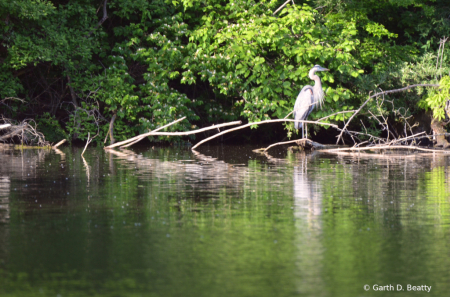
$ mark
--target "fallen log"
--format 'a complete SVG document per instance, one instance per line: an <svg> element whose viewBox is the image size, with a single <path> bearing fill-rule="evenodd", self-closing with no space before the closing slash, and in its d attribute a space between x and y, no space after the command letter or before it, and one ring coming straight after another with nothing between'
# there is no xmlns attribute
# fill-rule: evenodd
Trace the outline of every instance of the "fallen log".
<svg viewBox="0 0 450 297"><path fill-rule="evenodd" d="M337 146L333 145L324 145L317 142L315 142L309 139L296 139L298 140L293 140L289 141L276 143L264 148L253 150L255 152L266 152L271 148L275 146L284 145L294 143L298 145L300 147L308 149L317 149L334 148Z"/></svg>
<svg viewBox="0 0 450 297"><path fill-rule="evenodd" d="M7 127L4 128L8 128L7 134L4 134L0 136L0 141L5 141L21 134L23 134L24 128L25 130L28 126L29 125L25 123L21 125L13 126L10 125Z"/></svg>
<svg viewBox="0 0 450 297"><path fill-rule="evenodd" d="M339 148L333 149L323 149L318 151L322 152L333 153L333 152L354 151L368 151L373 150L371 151L384 150L415 150L428 152L433 153L437 153L450 154L450 150L438 149L431 149L414 146L398 145L384 145L380 146L358 147Z"/></svg>

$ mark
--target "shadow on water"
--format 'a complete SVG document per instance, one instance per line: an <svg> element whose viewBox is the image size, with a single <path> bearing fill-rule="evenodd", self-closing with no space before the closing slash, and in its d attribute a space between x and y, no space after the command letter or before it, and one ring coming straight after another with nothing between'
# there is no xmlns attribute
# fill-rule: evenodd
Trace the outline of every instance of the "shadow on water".
<svg viewBox="0 0 450 297"><path fill-rule="evenodd" d="M195 296L228 295L279 296L391 296L391 291L380 291L376 285L401 284L405 290L397 293L409 297L408 286L433 286L428 296L441 296L450 289L448 282L450 215L449 158L441 155L411 154L407 155L295 153L274 149L265 154L255 154L250 146L206 146L196 151L180 148L113 150L89 149L82 158L80 148L67 148L54 151L0 151L0 295L5 296L83 296L87 295L110 296Z"/></svg>

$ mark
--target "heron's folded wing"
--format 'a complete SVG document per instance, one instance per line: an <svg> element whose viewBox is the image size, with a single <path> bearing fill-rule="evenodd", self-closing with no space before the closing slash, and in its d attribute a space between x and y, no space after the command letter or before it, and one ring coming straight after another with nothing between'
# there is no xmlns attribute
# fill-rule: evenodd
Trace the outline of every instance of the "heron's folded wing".
<svg viewBox="0 0 450 297"><path fill-rule="evenodd" d="M313 99L312 87L310 86L305 86L299 94L296 101L294 108L294 118L297 120L305 120L314 108Z"/></svg>

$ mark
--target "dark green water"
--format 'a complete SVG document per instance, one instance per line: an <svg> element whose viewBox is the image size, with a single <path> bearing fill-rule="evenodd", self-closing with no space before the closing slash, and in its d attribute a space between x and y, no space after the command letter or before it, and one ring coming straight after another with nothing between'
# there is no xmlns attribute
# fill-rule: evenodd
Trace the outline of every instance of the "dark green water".
<svg viewBox="0 0 450 297"><path fill-rule="evenodd" d="M291 153L273 148L268 156L253 153L251 147L205 146L196 153L184 148L139 148L132 151L105 152L100 149L88 149L83 160L79 148L65 148L60 151L0 151L0 296L300 296L447 296L450 291L450 158L438 155L339 155ZM408 291L408 286L431 286L430 293ZM379 286L386 286L387 291L374 290ZM400 284L405 291L396 291Z"/></svg>

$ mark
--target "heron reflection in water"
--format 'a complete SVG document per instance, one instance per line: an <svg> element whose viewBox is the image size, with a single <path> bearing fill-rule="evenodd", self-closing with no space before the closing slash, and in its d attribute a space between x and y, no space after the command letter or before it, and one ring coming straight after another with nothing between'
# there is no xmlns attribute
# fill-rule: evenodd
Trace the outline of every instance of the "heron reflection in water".
<svg viewBox="0 0 450 297"><path fill-rule="evenodd" d="M322 197L320 189L320 180L315 180L312 173L308 171L308 163L315 158L315 154L306 154L303 152L300 156L299 165L294 167L293 185L294 207L295 212L294 216L298 219L304 220L307 224L309 229L321 229L319 216L322 214Z"/></svg>
<svg viewBox="0 0 450 297"><path fill-rule="evenodd" d="M322 183L320 174L314 174L317 169L317 164L310 165L319 154L315 152L311 153L300 152L295 154L294 160L291 158L275 158L267 153L265 154L271 164L280 165L284 168L292 168L293 179L293 216L295 220L295 235L294 243L296 247L295 265L297 269L296 274L298 276L297 289L298 294L310 296L324 296L316 289L323 287L325 283L322 276L323 272L324 259L323 232L322 224L323 220L322 215L322 194L321 189ZM286 163L294 164L293 168Z"/></svg>
<svg viewBox="0 0 450 297"><path fill-rule="evenodd" d="M318 156L317 152L308 153L302 152L295 153L295 165L293 168L293 187L294 209L294 215L296 220L307 223L308 229L321 229L320 224L321 221L320 216L322 213L322 196L320 174L316 179L312 171L308 172L308 163L310 163ZM271 164L286 166L286 163L291 163L292 161L288 159L276 158L266 152L265 155Z"/></svg>

